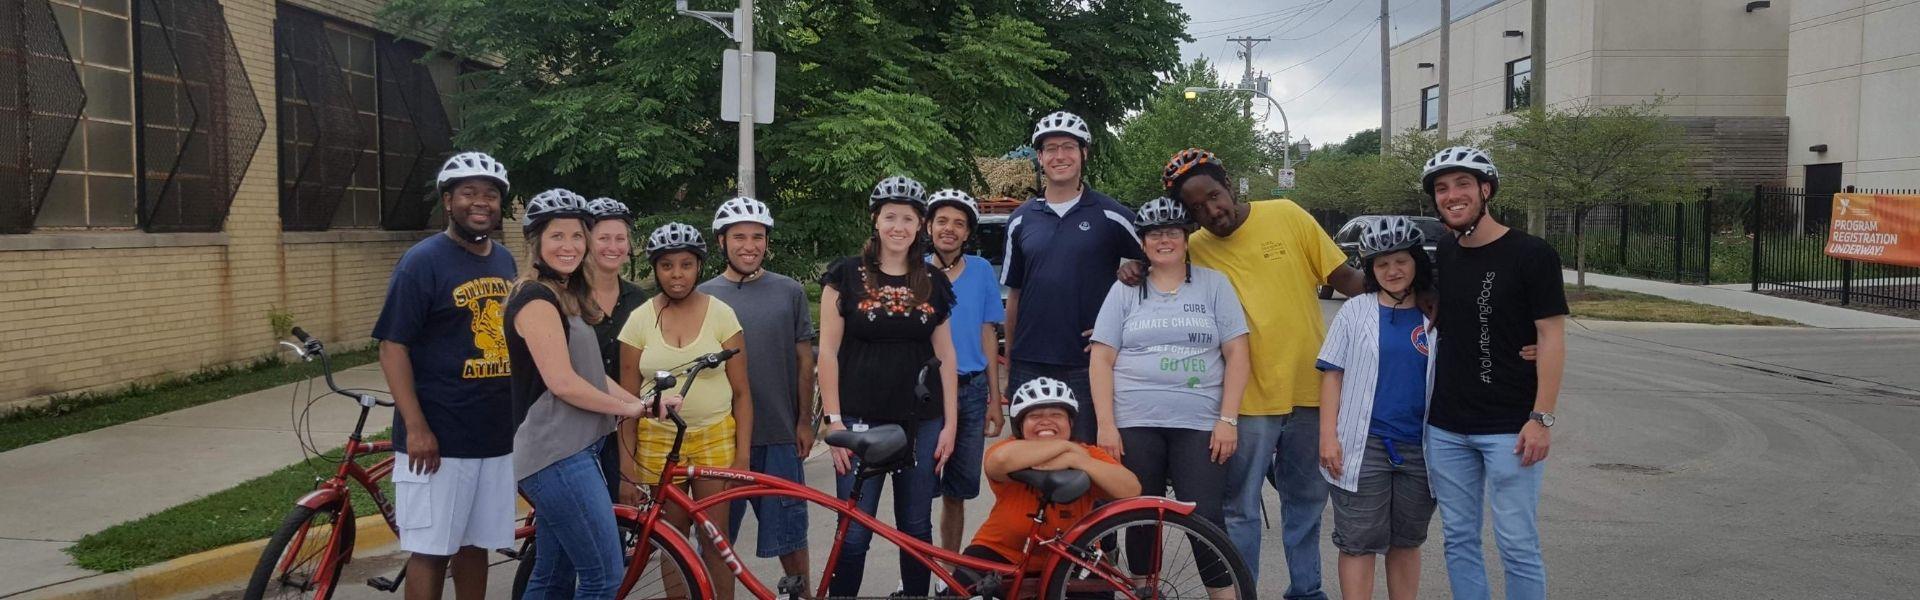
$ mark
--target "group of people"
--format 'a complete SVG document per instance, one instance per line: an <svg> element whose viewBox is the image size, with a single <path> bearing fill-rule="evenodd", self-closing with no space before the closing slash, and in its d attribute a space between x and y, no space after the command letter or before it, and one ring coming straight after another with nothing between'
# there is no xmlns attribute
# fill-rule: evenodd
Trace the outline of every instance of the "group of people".
<svg viewBox="0 0 1920 600"><path fill-rule="evenodd" d="M528 199L521 218L533 271L519 274L506 247L491 239L509 187L506 168L482 152L453 156L438 176L449 228L411 248L397 264L374 335L394 400L395 490L409 598L439 598L449 565L460 599L484 595L487 550L511 545L516 490L538 508L534 566L525 597L611 598L624 574L612 503L635 501L656 483L676 429L658 418L673 410L686 422L682 464L752 470L799 482L817 433L897 425L909 434L912 459L882 477L859 477L859 457L832 448L837 493L873 513L890 478L895 526L931 543L935 497L940 498L939 545L984 560L1015 563L1036 518L1062 531L1086 516L1096 499L1172 493L1225 531L1255 578L1262 563L1263 487L1277 488L1288 598L1321 598L1320 519L1331 497L1343 597L1370 597L1376 555L1385 555L1390 598L1415 597L1420 547L1436 505L1443 517L1449 578L1456 598L1488 597L1480 540L1483 508L1491 503L1510 598L1545 596L1535 515L1564 354L1559 258L1545 242L1502 225L1485 210L1500 185L1498 172L1484 151L1451 147L1429 160L1422 179L1451 235L1428 257L1420 230L1401 217L1369 224L1356 268L1304 210L1287 200L1241 201L1224 164L1201 148L1175 154L1161 175L1167 194L1133 210L1087 186L1082 171L1094 138L1080 117L1060 111L1041 119L1032 136L1044 189L1009 216L1003 275L970 249L981 211L967 193L889 176L867 198L872 231L859 253L830 263L822 276L817 330L802 283L764 268L776 219L767 204L742 196L721 203L708 230L673 222L653 230L641 244L658 292L651 297L619 275L633 255L633 213L622 203L554 188ZM749 509L758 517L757 555L781 561L784 589L808 589L807 506L799 500L763 498L708 516L735 536ZM1024 468L1078 468L1091 474L1097 493L1039 516L1037 494L1009 477ZM738 352L724 367L703 372L687 395L643 393L644 376L724 349ZM853 524L831 574L830 595L859 595L872 532ZM978 496L984 475L997 500L963 550L965 502ZM926 597L933 577L903 552L896 595ZM1313 288L1324 283L1350 297L1327 330ZM672 481L698 498L722 492L724 481ZM1202 569L1214 597L1239 598L1233 582ZM725 270L704 279L711 233ZM727 573L723 556L706 547L709 572Z"/></svg>

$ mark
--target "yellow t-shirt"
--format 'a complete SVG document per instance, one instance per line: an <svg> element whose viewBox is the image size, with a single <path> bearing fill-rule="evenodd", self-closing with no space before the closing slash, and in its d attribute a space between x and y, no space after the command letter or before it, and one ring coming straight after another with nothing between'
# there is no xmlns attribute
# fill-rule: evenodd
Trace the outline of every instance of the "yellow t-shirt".
<svg viewBox="0 0 1920 600"><path fill-rule="evenodd" d="M1217 237L1202 228L1190 237L1190 256L1194 264L1225 273L1235 288L1247 317L1252 368L1251 378L1240 408L1241 415L1288 415L1295 406L1317 407L1319 375L1313 366L1326 332L1316 292L1327 276L1346 261L1344 254L1308 213L1288 199L1252 202L1248 220L1228 238Z"/></svg>
<svg viewBox="0 0 1920 600"><path fill-rule="evenodd" d="M638 368L643 380L649 380L655 371L669 371L686 364L703 355L723 350L722 344L743 330L732 308L717 298L709 296L705 318L699 334L686 347L675 347L667 343L658 324L657 302L651 299L634 309L618 337L621 342L639 348L642 352ZM718 423L731 414L732 392L724 367L702 371L678 412L691 428L705 427ZM743 364L731 359L727 365Z"/></svg>

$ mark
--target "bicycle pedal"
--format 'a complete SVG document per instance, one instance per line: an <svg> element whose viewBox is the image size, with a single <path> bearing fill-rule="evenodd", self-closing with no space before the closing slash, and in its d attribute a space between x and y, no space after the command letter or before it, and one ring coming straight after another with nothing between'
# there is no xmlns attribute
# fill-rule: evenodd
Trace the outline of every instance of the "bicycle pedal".
<svg viewBox="0 0 1920 600"><path fill-rule="evenodd" d="M501 555L513 560L518 560L520 557L520 553L518 550L510 548L502 548L495 550Z"/></svg>
<svg viewBox="0 0 1920 600"><path fill-rule="evenodd" d="M383 576L370 578L366 581L367 585L377 590L385 592L395 592L399 587L399 583L390 578Z"/></svg>
<svg viewBox="0 0 1920 600"><path fill-rule="evenodd" d="M288 587L296 589L304 593L312 590L312 586L309 578L303 576L297 577L291 574L283 574L280 582L283 587Z"/></svg>

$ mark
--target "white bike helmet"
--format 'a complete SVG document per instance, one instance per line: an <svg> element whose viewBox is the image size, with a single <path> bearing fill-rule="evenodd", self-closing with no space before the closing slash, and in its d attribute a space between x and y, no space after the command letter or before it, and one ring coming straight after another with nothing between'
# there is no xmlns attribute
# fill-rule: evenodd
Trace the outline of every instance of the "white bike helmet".
<svg viewBox="0 0 1920 600"><path fill-rule="evenodd" d="M644 247L650 261L656 260L663 253L681 250L691 250L703 260L706 256L706 246L700 232L692 226L677 222L672 222L652 230Z"/></svg>
<svg viewBox="0 0 1920 600"><path fill-rule="evenodd" d="M953 205L962 210L967 216L970 227L979 222L979 211L975 199L965 192L957 189L948 188L934 192L928 199L928 210L930 215L943 205Z"/></svg>
<svg viewBox="0 0 1920 600"><path fill-rule="evenodd" d="M1389 216L1367 222L1363 227L1359 240L1359 254L1363 262L1380 255L1410 249L1418 249L1424 242L1424 233L1409 219L1402 216Z"/></svg>
<svg viewBox="0 0 1920 600"><path fill-rule="evenodd" d="M1463 170L1471 172L1481 181L1491 184L1493 193L1497 193L1499 182L1499 174L1490 156L1482 150L1468 146L1456 146L1443 149L1438 152L1425 163L1421 180L1423 189L1430 197L1433 193L1433 182L1438 175L1449 172ZM1489 194L1487 200L1491 200L1493 194Z"/></svg>
<svg viewBox="0 0 1920 600"><path fill-rule="evenodd" d="M881 180L872 190L869 201L869 211L875 211L885 202L897 202L907 204L924 214L927 208L924 185L911 178L896 175Z"/></svg>
<svg viewBox="0 0 1920 600"><path fill-rule="evenodd" d="M1092 142L1092 136L1086 122L1080 117L1070 112L1060 111L1049 114L1038 122L1030 141L1037 149L1043 137L1050 134L1061 133L1070 135L1079 140L1083 145L1090 146Z"/></svg>
<svg viewBox="0 0 1920 600"><path fill-rule="evenodd" d="M770 231L774 228L774 221L769 207L764 203L749 197L741 196L727 200L717 209L711 226L717 235L723 235L726 227L740 223L760 223Z"/></svg>
<svg viewBox="0 0 1920 600"><path fill-rule="evenodd" d="M630 226L635 221L635 215L626 204L611 198L601 197L588 202L586 208L592 214L596 221L611 219L616 219L624 221Z"/></svg>
<svg viewBox="0 0 1920 600"><path fill-rule="evenodd" d="M1137 210L1135 226L1139 234L1144 237L1149 230L1165 227L1191 227L1193 222L1181 204L1167 197L1159 197L1144 204Z"/></svg>
<svg viewBox="0 0 1920 600"><path fill-rule="evenodd" d="M527 202L521 221L524 235L531 236L537 234L540 226L551 219L561 217L574 217L592 219L593 214L588 207L588 201L580 195L563 188L554 188L537 194Z"/></svg>
<svg viewBox="0 0 1920 600"><path fill-rule="evenodd" d="M1021 385L1015 392L1010 402L1010 413L1017 433L1022 419L1032 409L1049 406L1059 407L1067 410L1070 415L1077 415L1079 404L1069 386L1060 380L1046 377L1037 377Z"/></svg>
<svg viewBox="0 0 1920 600"><path fill-rule="evenodd" d="M465 152L454 155L445 162L437 177L437 187L443 194L454 184L463 179L475 177L485 178L493 181L499 186L501 194L505 195L509 187L506 167L489 155L481 152Z"/></svg>

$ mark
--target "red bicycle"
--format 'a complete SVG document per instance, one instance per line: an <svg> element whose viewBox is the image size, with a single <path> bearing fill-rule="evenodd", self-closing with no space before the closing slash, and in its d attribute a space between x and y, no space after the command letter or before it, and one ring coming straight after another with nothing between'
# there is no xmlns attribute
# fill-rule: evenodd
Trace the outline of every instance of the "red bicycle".
<svg viewBox="0 0 1920 600"><path fill-rule="evenodd" d="M615 505L616 518L629 551L627 568L617 598L706 599L715 597L716 576L723 585L727 574L709 574L691 542L663 518L668 506L692 516L695 530L723 556L733 576L753 598L825 599L846 533L857 522L926 566L956 597L1042 598L1053 599L1087 597L1139 599L1210 598L1256 598L1249 571L1221 529L1194 514L1194 505L1159 497L1140 497L1117 500L1097 509L1068 532L1043 532L1041 518L1052 504L1071 503L1090 491L1092 478L1078 470L1016 472L1013 476L1041 494L1041 505L1018 563L1004 564L953 553L891 527L858 509L859 495L843 500L804 485L750 471L680 465L680 450L688 425L676 414L667 414L677 432L655 491L638 506ZM830 510L838 516L834 545L813 593L784 584L776 593L746 569L719 527L703 514L709 509L726 510L732 501L763 497L795 498ZM836 431L826 437L826 444L850 450L861 460L856 478L868 480L914 464L908 434L895 424L858 431ZM735 486L697 501L671 482L674 478L723 480ZM733 352L702 356L687 373L681 393L684 397L700 371L721 365ZM531 553L524 550L514 593L517 597L532 567ZM673 374L659 373L652 383L655 397L676 386ZM978 576L969 587L941 564L967 569ZM1032 574L1021 569L1030 559L1043 567Z"/></svg>
<svg viewBox="0 0 1920 600"><path fill-rule="evenodd" d="M394 405L391 401L377 398L365 390L341 389L336 383L323 343L296 327L291 331L302 343L281 342L305 361L320 360L328 395L340 395L356 401L361 411L344 448L334 475L317 483L315 489L295 501L294 506L268 542L252 574L244 596L246 600L269 598L298 598L329 599L338 588L338 580L353 557L356 534L355 515L350 486L355 485L366 492L390 529L398 533L393 504L377 483L391 474L394 464L391 441L364 441L363 430L372 407ZM393 592L404 582L404 567L395 576L370 578L367 585L386 592ZM531 516L527 516L516 529L516 540L532 535ZM301 444L315 455L321 454L304 436ZM387 455L367 466L361 460ZM309 409L318 398L308 401Z"/></svg>

